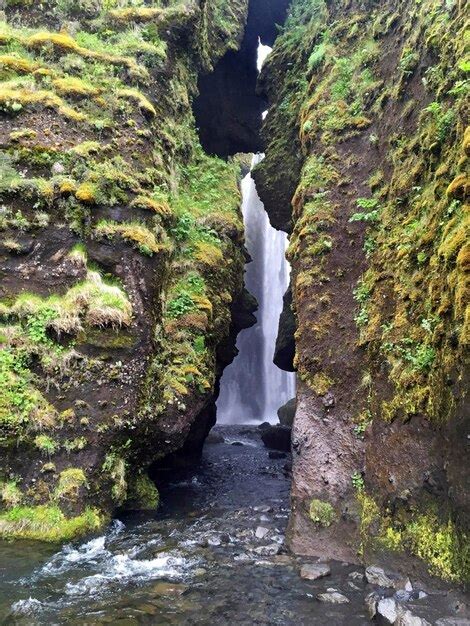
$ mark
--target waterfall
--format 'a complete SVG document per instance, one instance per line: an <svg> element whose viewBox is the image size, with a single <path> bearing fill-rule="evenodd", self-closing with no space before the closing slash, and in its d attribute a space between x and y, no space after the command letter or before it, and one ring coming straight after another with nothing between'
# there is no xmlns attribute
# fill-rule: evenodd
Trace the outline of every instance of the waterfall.
<svg viewBox="0 0 470 626"><path fill-rule="evenodd" d="M240 332L237 343L239 354L231 365L225 369L221 382L221 390L217 405L218 422L224 424L243 424L266 421L275 423L277 419L277 409L295 395L295 374L280 370L273 362L279 319L283 304L283 296L288 286L290 269L285 257L288 235L271 227L266 211L258 195L250 172L242 181L243 213L246 237L246 246L253 262L246 264L245 284L248 291L254 295L258 301L257 322L255 326ZM257 155L253 157L252 167L262 159L264 155Z"/></svg>

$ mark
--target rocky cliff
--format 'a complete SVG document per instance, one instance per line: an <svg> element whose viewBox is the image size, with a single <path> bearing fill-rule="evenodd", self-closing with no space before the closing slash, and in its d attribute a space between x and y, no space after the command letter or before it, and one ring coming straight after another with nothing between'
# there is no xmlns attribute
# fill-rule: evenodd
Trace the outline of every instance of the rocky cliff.
<svg viewBox="0 0 470 626"><path fill-rule="evenodd" d="M184 446L191 431L193 447L200 444L214 420L214 389L223 367L233 356L234 337L239 327L231 314L242 295L244 252L237 165L205 155L198 142L191 107L199 74L209 72L220 57L241 43L247 10L247 0L190 0L179 2L126 2L110 0L5 1L0 26L0 197L0 492L1 496L0 535L61 540L99 527L116 507L127 504L134 507L155 506L159 495L145 473L151 463Z"/></svg>
<svg viewBox="0 0 470 626"><path fill-rule="evenodd" d="M264 128L267 155L254 174L273 225L292 232L288 256L293 266L292 290L296 324L296 366L299 376L298 400L293 433L294 471L290 544L298 552L342 559L369 558L391 551L402 562L407 553L419 557L433 573L453 581L470 578L468 474L468 404L469 284L468 159L470 152L468 121L468 57L465 48L465 9L462 1L366 0L293 0L288 19L259 82L271 106Z"/></svg>

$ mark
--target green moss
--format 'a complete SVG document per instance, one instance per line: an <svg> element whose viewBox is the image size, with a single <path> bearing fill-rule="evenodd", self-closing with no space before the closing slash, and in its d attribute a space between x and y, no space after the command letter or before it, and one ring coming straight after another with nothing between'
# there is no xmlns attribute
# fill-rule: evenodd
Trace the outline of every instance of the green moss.
<svg viewBox="0 0 470 626"><path fill-rule="evenodd" d="M158 507L159 501L159 494L155 485L146 474L140 474L129 482L127 497L125 504L125 509L136 510L154 510Z"/></svg>
<svg viewBox="0 0 470 626"><path fill-rule="evenodd" d="M68 519L57 506L47 506L25 507L17 506L0 515L0 536L9 539L30 539L48 542L63 542L98 530L103 526L105 519L97 509L86 508L82 514Z"/></svg>
<svg viewBox="0 0 470 626"><path fill-rule="evenodd" d="M451 519L443 520L438 517L432 507L426 512L415 510L406 513L402 512L393 519L387 511L382 511L375 501L365 491L361 491L358 495L361 511L361 521L362 553L366 549L376 547L396 551L406 550L423 560L427 564L430 573L450 581L468 582L470 578L470 552L468 536L465 532L459 529Z"/></svg>
<svg viewBox="0 0 470 626"><path fill-rule="evenodd" d="M60 472L57 486L54 492L54 496L57 500L63 498L69 501L77 498L80 489L87 486L87 480L84 471L80 468L69 468Z"/></svg>
<svg viewBox="0 0 470 626"><path fill-rule="evenodd" d="M336 513L332 505L328 502L316 499L312 499L309 506L309 514L310 518L313 523L325 528L331 526L337 519Z"/></svg>

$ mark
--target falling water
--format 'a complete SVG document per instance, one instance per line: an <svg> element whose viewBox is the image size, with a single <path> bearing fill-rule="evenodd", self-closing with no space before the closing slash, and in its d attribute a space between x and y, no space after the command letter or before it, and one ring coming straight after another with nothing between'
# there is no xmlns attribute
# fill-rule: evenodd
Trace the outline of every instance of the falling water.
<svg viewBox="0 0 470 626"><path fill-rule="evenodd" d="M271 227L266 211L258 196L253 178L250 173L242 180L243 212L246 236L246 247L253 261L246 266L245 284L248 291L254 295L258 301L257 322L255 326L240 333L237 343L239 354L232 364L225 370L221 383L221 392L217 405L218 423L235 424L266 421L275 422L278 408L295 395L295 375L281 370L274 365L273 359L279 319L283 303L283 296L288 286L290 269L285 257L288 235ZM256 155L253 159L252 167L262 159L264 155Z"/></svg>

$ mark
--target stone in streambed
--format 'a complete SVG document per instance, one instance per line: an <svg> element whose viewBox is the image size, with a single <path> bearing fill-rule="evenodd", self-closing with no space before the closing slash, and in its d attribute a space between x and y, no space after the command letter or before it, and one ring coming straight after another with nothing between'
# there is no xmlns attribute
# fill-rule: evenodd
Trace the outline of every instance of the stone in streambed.
<svg viewBox="0 0 470 626"><path fill-rule="evenodd" d="M268 422L262 422L262 423L258 425L258 429L262 431L270 428L271 426L272 425Z"/></svg>
<svg viewBox="0 0 470 626"><path fill-rule="evenodd" d="M322 578L331 574L331 571L328 565L318 563L320 564L305 564L301 567L300 574L301 578L309 580L316 580Z"/></svg>
<svg viewBox="0 0 470 626"><path fill-rule="evenodd" d="M439 619L435 622L435 626L470 626L470 620L466 618L458 617L445 617Z"/></svg>
<svg viewBox="0 0 470 626"><path fill-rule="evenodd" d="M318 594L316 597L320 602L335 604L345 604L350 602L348 598L342 594L337 590L332 588L328 588L326 592Z"/></svg>
<svg viewBox="0 0 470 626"><path fill-rule="evenodd" d="M266 528L266 526L258 526L258 527L255 532L255 537L258 539L264 539L269 532L269 528Z"/></svg>
<svg viewBox="0 0 470 626"><path fill-rule="evenodd" d="M188 590L188 586L183 584L166 582L164 581L159 581L153 586L152 590L156 595L165 596L179 596L184 594Z"/></svg>
<svg viewBox="0 0 470 626"><path fill-rule="evenodd" d="M285 426L277 425L279 426L271 426L263 430L261 436L263 443L267 448L284 452L289 452L291 444L291 429Z"/></svg>

